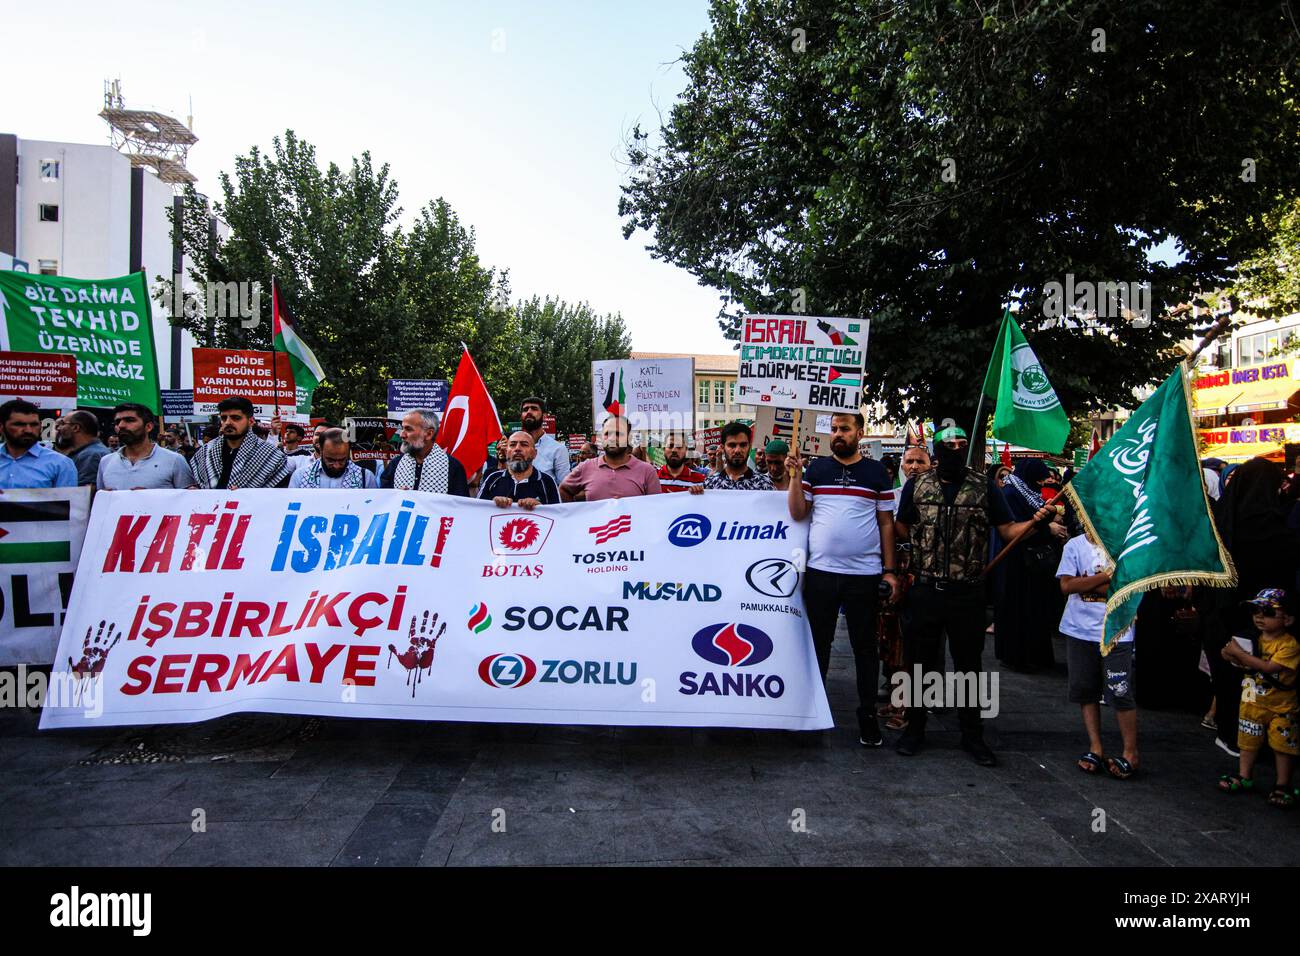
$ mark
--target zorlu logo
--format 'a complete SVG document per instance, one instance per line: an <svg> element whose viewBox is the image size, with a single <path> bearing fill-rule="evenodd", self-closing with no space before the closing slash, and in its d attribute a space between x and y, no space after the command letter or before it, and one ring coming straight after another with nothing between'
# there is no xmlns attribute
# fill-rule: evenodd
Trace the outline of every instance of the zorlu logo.
<svg viewBox="0 0 1300 956"><path fill-rule="evenodd" d="M523 655L505 654L496 654L482 659L478 669L480 678L492 687L509 688L520 687L532 681L538 671L535 662Z"/></svg>
<svg viewBox="0 0 1300 956"><path fill-rule="evenodd" d="M631 530L631 515L623 515L612 520L606 524L589 528L589 532L596 536L595 544L602 544L607 541Z"/></svg>
<svg viewBox="0 0 1300 956"><path fill-rule="evenodd" d="M692 648L697 655L708 662L721 666L747 667L760 663L768 658L773 650L773 643L770 637L752 625L733 623L722 623L708 626L697 632L692 640Z"/></svg>
<svg viewBox="0 0 1300 956"><path fill-rule="evenodd" d="M513 556L539 554L549 536L553 523L552 519L540 516L522 516L498 515L490 519L490 539L492 552L498 555Z"/></svg>
<svg viewBox="0 0 1300 956"><path fill-rule="evenodd" d="M467 622L467 627L473 634L479 634L489 629L492 623L492 618L485 603L475 603L471 609L469 618Z"/></svg>
<svg viewBox="0 0 1300 956"><path fill-rule="evenodd" d="M711 521L706 517L699 514L686 514L675 519L670 526L668 533L668 539L672 544L682 547L693 547L707 539L711 531Z"/></svg>
<svg viewBox="0 0 1300 956"><path fill-rule="evenodd" d="M750 565L746 572L746 580L753 589L759 593L773 597L790 598L798 588L800 579L799 569L790 561L783 559L764 559Z"/></svg>

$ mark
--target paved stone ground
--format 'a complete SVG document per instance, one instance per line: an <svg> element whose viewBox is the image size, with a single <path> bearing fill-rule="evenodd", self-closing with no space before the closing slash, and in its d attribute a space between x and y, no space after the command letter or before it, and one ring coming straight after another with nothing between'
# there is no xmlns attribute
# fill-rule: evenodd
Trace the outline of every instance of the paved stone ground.
<svg viewBox="0 0 1300 956"><path fill-rule="evenodd" d="M886 748L868 751L855 742L851 659L841 634L828 688L838 727L816 737L784 732L455 724L243 716L191 727L117 729L101 733L36 731L35 712L0 710L0 863L7 865L263 865L688 864L721 865L1178 865L1293 864L1300 853L1300 814L1270 809L1261 794L1226 796L1214 790L1213 779L1235 766L1191 714L1144 711L1139 719L1145 772L1127 783L1076 771L1072 759L1086 747L1076 709L1065 702L1064 673L1002 676L1002 711L987 734L1003 761L996 770L978 768L960 751L952 712L931 719L928 750L909 760ZM112 763L122 753L173 755L157 763ZM206 833L191 830L194 809L206 812ZM1105 833L1093 832L1094 807L1106 811ZM1111 714L1102 712L1108 740L1119 742ZM1272 784L1271 757L1259 783ZM801 809L806 832L791 827ZM504 811L505 833L492 829Z"/></svg>

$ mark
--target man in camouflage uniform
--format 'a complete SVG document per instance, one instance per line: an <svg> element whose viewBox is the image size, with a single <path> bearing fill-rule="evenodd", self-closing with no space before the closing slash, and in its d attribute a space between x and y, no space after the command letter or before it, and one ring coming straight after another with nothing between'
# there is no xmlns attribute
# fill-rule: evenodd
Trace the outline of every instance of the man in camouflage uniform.
<svg viewBox="0 0 1300 956"><path fill-rule="evenodd" d="M964 430L951 426L935 435L936 467L908 481L901 493L895 524L896 540L911 541L911 570L915 576L902 617L906 674L914 679L916 663L922 667L922 687L913 686L907 702L908 725L895 750L906 757L919 752L924 742L926 711L919 697L927 674L943 676L943 637L946 633L956 673L971 676L959 683L973 690L982 667L986 612L982 575L988 551L989 527L996 527L1004 542L1010 540L1034 522L1050 518L1057 512L1047 505L1028 522L1015 522L1003 497L990 489L985 476L966 467L968 440ZM981 766L996 766L996 757L984 741L979 704L968 698L958 710L963 747Z"/></svg>

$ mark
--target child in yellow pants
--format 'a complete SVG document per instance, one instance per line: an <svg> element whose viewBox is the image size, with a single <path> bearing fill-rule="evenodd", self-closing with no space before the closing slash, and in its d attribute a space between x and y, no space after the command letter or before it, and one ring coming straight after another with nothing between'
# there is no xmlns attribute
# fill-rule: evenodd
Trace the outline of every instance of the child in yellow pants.
<svg viewBox="0 0 1300 956"><path fill-rule="evenodd" d="M1265 589L1247 603L1253 606L1253 622L1259 633L1256 653L1247 652L1234 640L1228 641L1222 652L1225 659L1247 671L1242 681L1242 694L1238 725L1239 773L1220 777L1219 788L1227 793L1253 789L1253 772L1259 752L1266 739L1275 756L1277 783L1268 800L1274 807L1291 808L1297 798L1290 786L1294 759L1300 751L1300 731L1298 727L1296 680L1300 659L1300 643L1289 631L1295 620L1291 600L1281 589Z"/></svg>

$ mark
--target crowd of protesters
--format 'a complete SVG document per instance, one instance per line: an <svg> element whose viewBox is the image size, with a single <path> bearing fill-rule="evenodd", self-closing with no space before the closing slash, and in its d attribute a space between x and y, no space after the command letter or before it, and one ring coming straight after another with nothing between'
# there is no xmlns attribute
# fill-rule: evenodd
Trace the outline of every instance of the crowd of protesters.
<svg viewBox="0 0 1300 956"><path fill-rule="evenodd" d="M1299 739L1295 682L1300 646L1289 631L1300 612L1300 479L1263 457L1238 465L1205 461L1205 488L1219 536L1238 570L1236 588L1162 588L1145 594L1135 624L1102 656L1102 632L1112 567L1057 496L1069 479L1035 456L996 465L986 474L967 466L969 439L960 428L946 428L935 440L879 462L866 455L862 415L834 414L829 455L808 460L779 438L754 448L751 428L733 421L702 461L683 433L667 434L660 448L663 464L653 465L623 416L605 419L597 443L583 443L574 455L543 429L545 402L535 397L520 403L520 428L500 440L482 472L473 476L435 442L440 418L429 408L407 412L400 424L400 451L380 469L374 460L355 460L348 431L326 421L310 430L295 422L260 424L248 399L226 398L196 442L186 428L165 428L149 408L129 403L113 408L109 435L93 412L74 410L45 425L37 407L19 399L0 404L0 489L87 486L106 492L142 489L394 489L479 497L505 509L656 494L757 490L786 494L791 519L810 523L802 595L823 680L839 618L844 616L855 663L859 740L868 748L883 744L880 722L900 733L894 748L905 757L923 750L932 703L894 693L910 677L943 671L946 650L957 673L979 673L988 631L1001 667L1020 674L1066 667L1068 701L1078 705L1089 749L1075 760L1080 771L1128 779L1139 771L1137 703L1198 713L1215 746L1240 763L1217 781L1224 793L1252 791L1258 754L1266 744L1276 755L1276 780L1267 800L1278 808L1295 805L1292 766ZM975 700L952 701L964 748L980 766L996 765ZM1121 745L1108 753L1102 731L1103 707L1114 712Z"/></svg>

